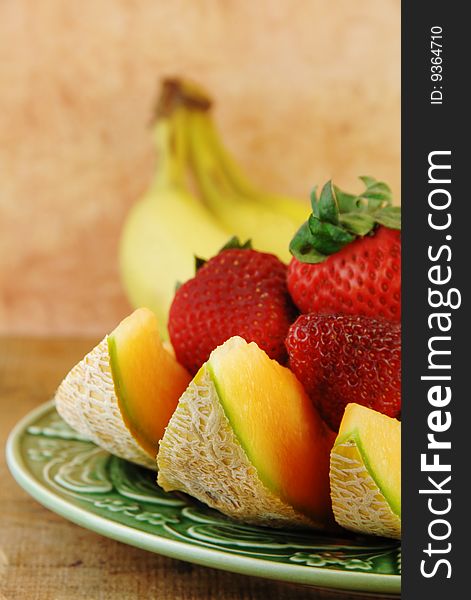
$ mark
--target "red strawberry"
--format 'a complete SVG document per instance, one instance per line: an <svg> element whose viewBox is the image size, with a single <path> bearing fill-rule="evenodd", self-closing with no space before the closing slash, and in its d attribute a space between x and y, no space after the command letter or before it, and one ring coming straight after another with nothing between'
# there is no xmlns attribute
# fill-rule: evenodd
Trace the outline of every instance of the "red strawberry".
<svg viewBox="0 0 471 600"><path fill-rule="evenodd" d="M401 324L383 319L374 319L363 316L306 314L299 316L290 328L286 341L289 358L289 366L298 378L330 427L337 432L347 403L353 402L366 406L392 417L399 418L401 409Z"/></svg>
<svg viewBox="0 0 471 600"><path fill-rule="evenodd" d="M287 356L284 340L290 325L296 317L297 311L290 298L286 285L286 265L273 255L239 247L223 250L197 270L196 276L180 287L175 296L169 314L169 335L178 361L194 374L207 359L213 349L235 335L239 335L249 342L254 340L270 357L285 363Z"/></svg>
<svg viewBox="0 0 471 600"><path fill-rule="evenodd" d="M288 288L293 300L300 310L305 313L313 312L323 314L353 314L387 318L396 321L401 321L401 265L400 208L389 206L389 187L368 178L363 178L367 185L366 191L358 197L348 195L328 183L322 191L320 199L313 197L313 213L293 239L290 248L294 256L288 268Z"/></svg>

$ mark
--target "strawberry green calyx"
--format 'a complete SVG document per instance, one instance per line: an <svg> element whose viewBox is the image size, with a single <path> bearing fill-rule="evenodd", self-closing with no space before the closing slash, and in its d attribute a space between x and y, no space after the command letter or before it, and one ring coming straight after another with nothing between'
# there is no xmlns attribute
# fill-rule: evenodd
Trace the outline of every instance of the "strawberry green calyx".
<svg viewBox="0 0 471 600"><path fill-rule="evenodd" d="M231 249L252 249L252 243L250 239L249 239L242 243L237 236L234 236L229 239L227 243L222 246L218 253L218 254L226 250ZM195 255L195 273L203 266L207 263L207 259L200 257Z"/></svg>
<svg viewBox="0 0 471 600"><path fill-rule="evenodd" d="M337 252L357 238L373 234L375 229L380 225L397 230L401 230L401 207L391 206L391 191L388 185L373 178L365 176L360 178L366 186L365 191L356 196L342 191L330 181L323 186L319 199L315 187L311 195L312 212L307 221L302 225L293 238L290 244L290 253L301 262L313 264L323 262L328 256Z"/></svg>
<svg viewBox="0 0 471 600"><path fill-rule="evenodd" d="M251 239L247 239L246 241L242 243L237 236L232 236L228 241L220 250L219 252L229 249L252 249L252 243Z"/></svg>

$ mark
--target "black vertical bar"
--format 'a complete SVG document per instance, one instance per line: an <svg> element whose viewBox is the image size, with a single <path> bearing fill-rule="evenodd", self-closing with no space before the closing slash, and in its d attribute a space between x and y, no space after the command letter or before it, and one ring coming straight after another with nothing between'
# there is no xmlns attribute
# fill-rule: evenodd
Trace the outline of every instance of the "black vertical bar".
<svg viewBox="0 0 471 600"><path fill-rule="evenodd" d="M471 330L467 289L471 271L471 235L467 175L471 176L471 150L468 143L470 124L467 93L469 87L470 57L468 25L464 12L467 3L432 0L418 2L402 1L402 171L403 255L403 441L402 445L403 563L402 596L405 600L451 600L471 597L471 592L466 587L468 555L471 551L470 452L471 432L468 427L471 401ZM430 306L429 290L441 291L446 302L447 295L452 289L451 304L457 305L461 294L461 307ZM431 471L420 466L423 453L427 464L437 460L444 465L450 465L450 471ZM451 449L428 448L430 434L434 434L436 440L451 442ZM451 165L451 169L437 169L428 174L430 152L451 152L433 155L432 162ZM435 349L451 350L451 354L432 355L432 362L443 368L430 368L430 342ZM450 332L440 331L437 318L430 316L435 313L447 314L439 321L444 330L451 321ZM442 42L442 53L433 52L432 41ZM450 226L443 229L432 228L429 218L435 226L442 226L451 218ZM446 205L450 196L451 200L449 208L438 209L429 205ZM445 405L446 387L450 388L451 400ZM445 280L450 274L450 282L437 284L429 280ZM430 301L439 305L439 295L435 293ZM429 341L434 335L452 338ZM440 63L443 69L432 69L433 63ZM420 379L438 376L452 379ZM444 79L432 77L433 73L440 73ZM439 426L446 430L438 433L433 430ZM436 385L435 396L429 389ZM431 60L439 55L443 61ZM452 426L445 428L450 417Z"/></svg>

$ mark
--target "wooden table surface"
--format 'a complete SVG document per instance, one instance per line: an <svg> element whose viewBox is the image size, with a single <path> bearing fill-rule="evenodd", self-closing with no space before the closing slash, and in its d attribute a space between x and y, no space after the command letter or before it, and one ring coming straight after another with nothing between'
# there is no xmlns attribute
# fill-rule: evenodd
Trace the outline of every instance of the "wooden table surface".
<svg viewBox="0 0 471 600"><path fill-rule="evenodd" d="M189 600L215 599L220 600L287 600L340 598L354 598L349 595L320 592L309 588L238 575L202 567L156 555L103 537L73 524L44 508L22 490L13 480L5 463L4 447L9 432L16 422L29 411L51 397L55 389L65 374L94 344L96 340L28 339L0 338L0 502L0 600L132 600L136 599Z"/></svg>

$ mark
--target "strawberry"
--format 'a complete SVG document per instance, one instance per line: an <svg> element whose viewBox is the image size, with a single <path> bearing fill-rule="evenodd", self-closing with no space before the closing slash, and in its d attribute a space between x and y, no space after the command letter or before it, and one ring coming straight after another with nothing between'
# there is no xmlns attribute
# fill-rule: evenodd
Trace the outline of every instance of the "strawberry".
<svg viewBox="0 0 471 600"><path fill-rule="evenodd" d="M293 238L290 247L293 257L288 269L288 289L296 305L303 313L338 314L355 314L401 321L401 267L400 208L390 206L390 192L386 184L365 177L366 191L358 197L344 193L329 182L323 189L318 201L314 191L312 199L313 213Z"/></svg>
<svg viewBox="0 0 471 600"><path fill-rule="evenodd" d="M254 340L270 357L285 363L287 356L284 340L290 325L298 314L288 292L286 284L286 265L273 255L256 251L247 246L243 247L233 242L198 269L195 277L184 284L177 291L170 309L168 326L170 338L178 361L194 375L207 359L212 350L234 335L239 335L249 342Z"/></svg>
<svg viewBox="0 0 471 600"><path fill-rule="evenodd" d="M299 380L327 423L333 430L338 431L345 407L350 402L358 403L392 417L399 418L401 409L401 323L361 316L341 315L320 315L312 314L301 315L290 327L286 341L289 358L289 366Z"/></svg>

